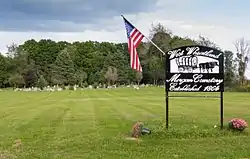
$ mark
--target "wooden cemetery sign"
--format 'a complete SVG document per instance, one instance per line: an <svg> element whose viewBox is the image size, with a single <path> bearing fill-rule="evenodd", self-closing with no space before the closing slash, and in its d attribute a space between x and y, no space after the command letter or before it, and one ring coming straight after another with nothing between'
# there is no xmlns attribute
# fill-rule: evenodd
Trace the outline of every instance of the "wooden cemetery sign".
<svg viewBox="0 0 250 159"><path fill-rule="evenodd" d="M221 128L223 128L223 103L224 81L224 57L222 52L213 48L203 46L195 45L190 46L186 46L177 48L169 51L166 55L166 69L165 67L166 74L165 79L166 77L165 89L166 87L166 126L168 129L169 119L169 97L193 97L216 98L220 98L220 118ZM220 96L169 96L169 92L220 92Z"/></svg>

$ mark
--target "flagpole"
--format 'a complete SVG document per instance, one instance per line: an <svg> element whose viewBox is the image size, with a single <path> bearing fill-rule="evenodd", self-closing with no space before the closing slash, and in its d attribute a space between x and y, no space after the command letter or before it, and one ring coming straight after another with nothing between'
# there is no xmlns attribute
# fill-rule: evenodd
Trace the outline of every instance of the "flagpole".
<svg viewBox="0 0 250 159"><path fill-rule="evenodd" d="M151 40L146 36L144 35L146 34L143 34L146 39L150 42L152 43L150 44L153 44L164 56L165 54L165 52L161 49ZM126 19L122 14L121 16L125 19Z"/></svg>
<svg viewBox="0 0 250 159"><path fill-rule="evenodd" d="M164 56L165 54L165 52L160 49L154 42L144 35L146 39L152 43Z"/></svg>

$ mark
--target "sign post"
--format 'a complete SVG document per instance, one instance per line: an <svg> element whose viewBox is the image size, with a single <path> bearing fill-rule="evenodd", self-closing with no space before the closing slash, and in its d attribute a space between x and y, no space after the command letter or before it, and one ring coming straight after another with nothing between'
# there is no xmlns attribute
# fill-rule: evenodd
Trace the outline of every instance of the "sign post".
<svg viewBox="0 0 250 159"><path fill-rule="evenodd" d="M220 118L221 130L223 127L223 103L224 81L224 59L223 52L213 48L204 46L196 45L189 46L185 46L174 49L169 51L166 55L166 64L165 73L166 82L165 80L166 110L166 129L169 125L169 97L191 97L214 98L220 98ZM169 96L169 92L220 92L220 96Z"/></svg>

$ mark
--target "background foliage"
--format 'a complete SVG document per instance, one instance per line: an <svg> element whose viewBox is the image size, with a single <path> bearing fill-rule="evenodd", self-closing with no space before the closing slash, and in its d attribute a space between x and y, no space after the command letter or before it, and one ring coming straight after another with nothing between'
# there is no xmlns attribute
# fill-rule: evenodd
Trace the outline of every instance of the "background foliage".
<svg viewBox="0 0 250 159"><path fill-rule="evenodd" d="M101 84L110 85L114 84L118 85L129 84L141 84L139 83L159 85L164 83L165 74L164 71L165 64L164 57L151 43L145 42L140 44L138 51L143 69L142 74L135 71L130 68L129 60L129 56L127 48L127 43L121 43L99 42L94 41L78 42L78 41L71 43L64 41L55 42L49 39L43 39L39 41L31 39L20 45L13 44L9 46L7 56L0 55L0 87L40 87L58 85L63 86L76 84L82 87L89 85L97 85ZM229 50L223 50L225 58L225 86L227 90L246 91L250 91L246 77L244 76L246 71L248 62L250 49L249 44L244 38L235 41L236 53ZM221 50L216 44L205 37L200 36L198 40L194 40L186 37L180 37L175 35L161 24L151 26L150 34L150 38L165 52L170 49L186 45L197 44L213 47Z"/></svg>

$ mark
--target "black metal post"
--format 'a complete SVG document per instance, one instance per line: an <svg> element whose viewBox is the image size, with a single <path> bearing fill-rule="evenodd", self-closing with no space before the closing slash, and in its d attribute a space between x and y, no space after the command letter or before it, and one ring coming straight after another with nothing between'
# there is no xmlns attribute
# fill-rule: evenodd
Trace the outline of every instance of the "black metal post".
<svg viewBox="0 0 250 159"><path fill-rule="evenodd" d="M165 100L166 98L166 129L168 129L169 125L169 99L168 92L167 89L165 94L166 94Z"/></svg>
<svg viewBox="0 0 250 159"><path fill-rule="evenodd" d="M223 91L221 91L220 94L220 119L221 125L221 129L223 129L223 125L224 115L223 111L224 113L223 99Z"/></svg>

